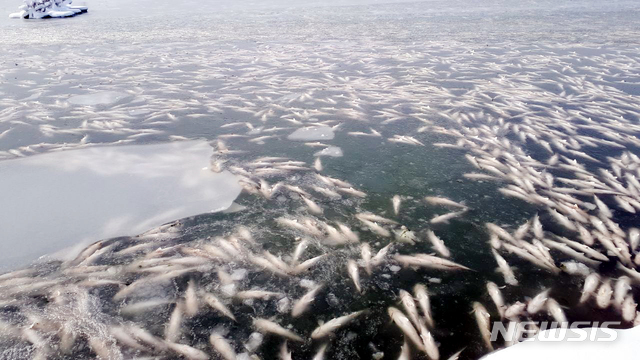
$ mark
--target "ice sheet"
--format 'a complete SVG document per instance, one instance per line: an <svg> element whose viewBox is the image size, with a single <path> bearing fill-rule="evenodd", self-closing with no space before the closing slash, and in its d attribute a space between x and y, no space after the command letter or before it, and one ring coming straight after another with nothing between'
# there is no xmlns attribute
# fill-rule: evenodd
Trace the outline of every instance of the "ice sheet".
<svg viewBox="0 0 640 360"><path fill-rule="evenodd" d="M324 156L337 157L341 157L343 156L343 152L341 148L335 146L331 146L315 153L314 156Z"/></svg>
<svg viewBox="0 0 640 360"><path fill-rule="evenodd" d="M302 141L331 140L334 138L334 133L332 128L327 126L314 126L310 127L306 127L298 129L289 135L288 138L289 140Z"/></svg>
<svg viewBox="0 0 640 360"><path fill-rule="evenodd" d="M217 174L207 169L212 149L205 141L189 141L155 145L86 148L0 162L0 239L0 268L24 264L40 256L74 245L122 235L134 235L169 221L208 212L220 211L229 208L241 190L234 175L227 172Z"/></svg>
<svg viewBox="0 0 640 360"><path fill-rule="evenodd" d="M114 103L128 96L128 94L112 91L105 91L92 94L90 94L73 96L67 100L68 102L75 105L106 105Z"/></svg>

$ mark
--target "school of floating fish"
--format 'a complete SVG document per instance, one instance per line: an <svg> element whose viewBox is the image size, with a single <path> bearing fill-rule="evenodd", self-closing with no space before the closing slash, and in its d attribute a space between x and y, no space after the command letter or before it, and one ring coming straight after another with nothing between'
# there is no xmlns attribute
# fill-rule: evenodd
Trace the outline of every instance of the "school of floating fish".
<svg viewBox="0 0 640 360"><path fill-rule="evenodd" d="M211 171L232 171L246 191L244 202L264 204L260 221L242 219L242 212L208 226L188 226L180 220L134 237L109 239L90 245L72 260L44 262L0 275L0 358L65 359L206 358L238 359L347 358L404 359L474 358L515 341L490 341L490 324L495 321L555 320L559 323L596 318L595 309L606 309L627 328L640 323L637 307L640 230L632 226L640 209L639 96L625 92L625 81L639 78L638 48L612 49L583 46L476 46L446 42L396 46L373 41L358 44L270 45L216 49L195 45L139 51L123 51L92 57L100 51L88 45L83 56L69 57L62 51L47 50L47 65L40 55L25 55L20 68L2 72L3 84L25 92L24 97L3 96L0 102L0 138L16 146L0 152L3 159L87 146L187 139L198 135L180 134L180 124L205 123L213 150ZM331 173L331 157L350 157L338 146L347 142L419 149L423 152L452 151L450 156L465 157L476 170L465 174L463 181L493 182L502 195L535 206L537 214L522 224L482 223L485 236L475 239L474 248L500 274L480 273L447 245L446 230L472 213L465 200L426 193L398 194L389 198L386 212L369 211L364 202L372 193ZM469 281L486 283L486 292L464 303L444 303L431 291L443 282ZM539 290L535 297L503 296L501 292L564 274L584 288L582 292L560 285ZM74 105L55 94L61 89L100 97L104 90L123 94L98 105ZM468 345L458 340L470 338L434 310L448 307L475 322ZM402 223L406 207L432 207L441 213L416 228ZM265 153L269 144L287 142L302 156ZM24 132L41 142L19 143ZM28 76L9 81L26 66ZM50 72L48 61L65 64ZM125 63L127 67L99 66L105 63ZM87 93L84 76L93 84Z"/></svg>

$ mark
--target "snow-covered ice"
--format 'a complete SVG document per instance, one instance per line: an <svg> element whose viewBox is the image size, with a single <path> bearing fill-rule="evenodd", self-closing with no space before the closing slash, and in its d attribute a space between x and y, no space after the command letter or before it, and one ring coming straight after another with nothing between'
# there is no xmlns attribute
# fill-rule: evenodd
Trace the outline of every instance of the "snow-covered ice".
<svg viewBox="0 0 640 360"><path fill-rule="evenodd" d="M0 226L3 230L3 240L0 244L0 267L24 264L46 254L81 243L85 244L110 237L137 234L172 220L209 212L220 211L229 208L241 190L234 175L227 172L216 174L208 169L212 148L205 141L187 141L156 145L99 147L57 152L0 162Z"/></svg>
<svg viewBox="0 0 640 360"><path fill-rule="evenodd" d="M288 136L288 140L303 141L332 140L335 136L334 132L332 128L327 126L314 126L310 127L306 127L300 128L295 131Z"/></svg>
<svg viewBox="0 0 640 360"><path fill-rule="evenodd" d="M343 152L341 148L335 146L331 146L315 153L314 156L324 156L337 157L341 157L343 156Z"/></svg>
<svg viewBox="0 0 640 360"><path fill-rule="evenodd" d="M130 95L129 94L113 91L104 91L91 94L79 95L73 96L68 99L68 102L75 105L86 105L90 106L101 105L108 105L114 103L123 99Z"/></svg>

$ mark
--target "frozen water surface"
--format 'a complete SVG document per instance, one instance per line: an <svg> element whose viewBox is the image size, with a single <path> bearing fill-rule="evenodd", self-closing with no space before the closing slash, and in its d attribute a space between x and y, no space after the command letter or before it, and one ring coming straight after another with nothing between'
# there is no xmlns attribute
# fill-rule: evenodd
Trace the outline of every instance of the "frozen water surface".
<svg viewBox="0 0 640 360"><path fill-rule="evenodd" d="M80 95L73 96L68 99L69 103L76 105L87 105L91 106L96 105L106 105L114 103L128 96L128 94L121 93L112 91L104 91L96 93L92 94Z"/></svg>
<svg viewBox="0 0 640 360"><path fill-rule="evenodd" d="M40 256L66 248L116 236L135 235L169 221L208 212L226 210L239 194L240 188L235 177L227 172L216 174L208 169L211 147L205 142L193 141L153 145L88 148L44 154L27 158L0 162L0 195L2 202L0 208L0 224L3 240L0 244L0 265L4 267L24 264Z"/></svg>
<svg viewBox="0 0 640 360"><path fill-rule="evenodd" d="M343 152L341 148L339 147L333 146L329 146L322 150L315 153L314 156L322 156L337 157L341 157L343 156Z"/></svg>
<svg viewBox="0 0 640 360"><path fill-rule="evenodd" d="M332 128L325 126L318 126L314 127L306 127L298 129L292 133L287 137L290 140L303 141L326 140L332 140L335 135Z"/></svg>

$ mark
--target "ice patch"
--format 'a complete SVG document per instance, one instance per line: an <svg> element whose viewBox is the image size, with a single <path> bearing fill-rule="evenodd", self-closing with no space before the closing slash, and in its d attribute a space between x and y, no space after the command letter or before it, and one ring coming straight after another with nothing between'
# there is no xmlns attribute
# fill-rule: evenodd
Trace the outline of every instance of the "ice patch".
<svg viewBox="0 0 640 360"><path fill-rule="evenodd" d="M334 132L332 128L327 126L315 126L309 127L300 128L295 131L288 136L288 140L301 141L307 141L328 140L332 140L334 137Z"/></svg>
<svg viewBox="0 0 640 360"><path fill-rule="evenodd" d="M235 281L239 281L245 278L247 274L247 270L245 269L237 269L239 270L235 270L231 275L231 279Z"/></svg>
<svg viewBox="0 0 640 360"><path fill-rule="evenodd" d="M203 213L228 209L242 190L235 176L228 172L217 174L207 169L212 148L204 141L188 141L156 145L87 148L46 154L0 162L0 239L0 267L15 266L33 261L40 256L74 246L116 236L135 235L170 221Z"/></svg>
<svg viewBox="0 0 640 360"><path fill-rule="evenodd" d="M68 102L75 105L93 106L94 105L106 105L114 103L130 95L120 92L110 91L97 92L99 93L72 96L72 97L68 99Z"/></svg>
<svg viewBox="0 0 640 360"><path fill-rule="evenodd" d="M314 156L323 156L338 157L342 157L343 153L340 147L332 146L331 146L315 153Z"/></svg>

